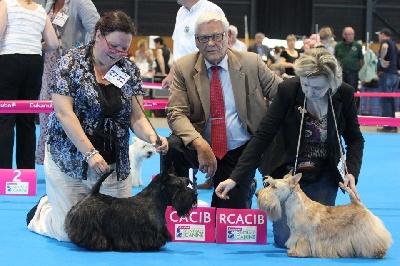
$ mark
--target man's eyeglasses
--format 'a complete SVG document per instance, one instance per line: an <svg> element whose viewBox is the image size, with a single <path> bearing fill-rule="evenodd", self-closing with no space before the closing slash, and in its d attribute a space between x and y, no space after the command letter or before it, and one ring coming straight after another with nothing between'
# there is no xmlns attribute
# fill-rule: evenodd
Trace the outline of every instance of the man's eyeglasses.
<svg viewBox="0 0 400 266"><path fill-rule="evenodd" d="M201 43L208 43L211 37L214 42L221 42L226 34L224 31L223 33L210 35L196 35L196 39Z"/></svg>
<svg viewBox="0 0 400 266"><path fill-rule="evenodd" d="M104 38L106 42L108 48L112 53L122 55L127 55L130 51L128 47L126 50L121 50L114 48L116 46L110 45L110 44L107 40L105 36L104 37Z"/></svg>

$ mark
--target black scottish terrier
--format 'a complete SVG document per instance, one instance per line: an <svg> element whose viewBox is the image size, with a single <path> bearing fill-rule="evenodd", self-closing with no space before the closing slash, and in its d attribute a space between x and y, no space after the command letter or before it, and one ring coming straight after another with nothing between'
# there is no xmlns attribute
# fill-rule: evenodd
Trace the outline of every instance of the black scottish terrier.
<svg viewBox="0 0 400 266"><path fill-rule="evenodd" d="M158 250L173 239L166 226L165 212L168 204L172 205L179 216L186 216L189 212L197 203L197 194L191 189L187 187L189 180L165 173L158 174L151 182L148 186L135 196L128 198L117 198L99 193L100 187L102 183L111 172L101 177L93 187L91 193L86 198L79 202L68 212L65 222L65 229L71 241L75 244L88 250L101 251L154 251Z"/></svg>

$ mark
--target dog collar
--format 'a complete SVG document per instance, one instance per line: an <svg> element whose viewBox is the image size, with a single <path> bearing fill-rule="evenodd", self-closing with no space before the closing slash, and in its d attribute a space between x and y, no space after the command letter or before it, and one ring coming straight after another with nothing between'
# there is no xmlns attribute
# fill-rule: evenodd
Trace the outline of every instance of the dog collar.
<svg viewBox="0 0 400 266"><path fill-rule="evenodd" d="M293 193L295 190L295 188L293 188L291 192L290 192L286 198L282 203L283 205Z"/></svg>

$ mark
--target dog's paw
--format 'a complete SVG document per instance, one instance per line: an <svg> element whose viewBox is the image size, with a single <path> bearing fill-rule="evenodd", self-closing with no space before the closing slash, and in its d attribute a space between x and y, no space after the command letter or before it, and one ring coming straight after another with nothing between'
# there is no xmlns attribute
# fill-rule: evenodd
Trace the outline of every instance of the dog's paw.
<svg viewBox="0 0 400 266"><path fill-rule="evenodd" d="M133 179L132 182L132 187L142 187L143 185L143 184L142 180Z"/></svg>

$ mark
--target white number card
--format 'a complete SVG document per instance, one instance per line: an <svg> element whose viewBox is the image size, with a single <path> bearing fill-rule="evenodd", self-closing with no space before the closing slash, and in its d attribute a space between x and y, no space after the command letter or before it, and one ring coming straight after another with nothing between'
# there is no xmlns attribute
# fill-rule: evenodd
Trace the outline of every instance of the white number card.
<svg viewBox="0 0 400 266"><path fill-rule="evenodd" d="M63 27L69 16L61 12L58 12L52 23L58 26Z"/></svg>
<svg viewBox="0 0 400 266"><path fill-rule="evenodd" d="M337 166L337 170L338 169L344 183L345 179L345 166L343 160L343 158L340 158L339 162Z"/></svg>
<svg viewBox="0 0 400 266"><path fill-rule="evenodd" d="M129 75L125 73L118 67L114 65L106 74L104 77L107 80L111 83L120 88L127 82L130 77Z"/></svg>

